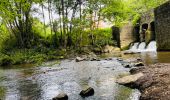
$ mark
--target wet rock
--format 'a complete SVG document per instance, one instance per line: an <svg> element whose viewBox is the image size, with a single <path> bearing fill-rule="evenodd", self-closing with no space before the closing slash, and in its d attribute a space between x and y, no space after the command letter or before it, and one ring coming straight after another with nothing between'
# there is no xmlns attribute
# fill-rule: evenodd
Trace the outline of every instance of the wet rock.
<svg viewBox="0 0 170 100"><path fill-rule="evenodd" d="M134 66L137 67L144 66L143 62L138 62L137 64L136 62Z"/></svg>
<svg viewBox="0 0 170 100"><path fill-rule="evenodd" d="M80 94L82 97L86 97L94 95L94 89L91 87L90 87L86 89L81 91Z"/></svg>
<svg viewBox="0 0 170 100"><path fill-rule="evenodd" d="M116 82L122 85L126 85L134 83L136 81L143 76L145 75L142 73L136 73L138 74L130 75L126 76L117 80Z"/></svg>
<svg viewBox="0 0 170 100"><path fill-rule="evenodd" d="M131 68L129 72L132 74L136 74L138 70L138 68L132 68L132 70Z"/></svg>
<svg viewBox="0 0 170 100"><path fill-rule="evenodd" d="M59 94L55 97L51 100L68 100L68 97L66 93L61 93Z"/></svg>
<svg viewBox="0 0 170 100"><path fill-rule="evenodd" d="M85 58L77 57L76 58L76 62L79 62L85 60Z"/></svg>
<svg viewBox="0 0 170 100"><path fill-rule="evenodd" d="M137 58L137 61L142 61L142 59L141 58Z"/></svg>
<svg viewBox="0 0 170 100"><path fill-rule="evenodd" d="M121 58L117 58L118 61L123 61L123 59Z"/></svg>
<svg viewBox="0 0 170 100"><path fill-rule="evenodd" d="M107 58L104 60L108 60L108 61L113 59L111 58Z"/></svg>
<svg viewBox="0 0 170 100"><path fill-rule="evenodd" d="M129 73L130 72L132 74L136 74L137 73L142 69L144 69L144 67L140 67L138 68L134 68L130 69Z"/></svg>
<svg viewBox="0 0 170 100"><path fill-rule="evenodd" d="M93 58L95 57L91 58L90 62L91 61L100 61L100 59L98 58Z"/></svg>
<svg viewBox="0 0 170 100"><path fill-rule="evenodd" d="M130 68L133 67L129 64L122 65L126 68Z"/></svg>

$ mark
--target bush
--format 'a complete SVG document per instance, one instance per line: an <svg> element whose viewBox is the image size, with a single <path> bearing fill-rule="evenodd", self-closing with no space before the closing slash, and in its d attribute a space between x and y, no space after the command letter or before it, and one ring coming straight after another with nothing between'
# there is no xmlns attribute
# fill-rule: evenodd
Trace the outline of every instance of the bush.
<svg viewBox="0 0 170 100"><path fill-rule="evenodd" d="M0 62L0 65L3 66L7 66L12 64L13 62L13 61L10 57L6 56L7 57L2 58Z"/></svg>

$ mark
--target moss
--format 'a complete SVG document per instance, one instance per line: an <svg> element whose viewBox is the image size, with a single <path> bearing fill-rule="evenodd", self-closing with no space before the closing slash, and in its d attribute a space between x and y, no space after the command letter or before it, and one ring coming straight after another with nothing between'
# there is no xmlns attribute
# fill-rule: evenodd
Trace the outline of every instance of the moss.
<svg viewBox="0 0 170 100"><path fill-rule="evenodd" d="M129 96L131 95L132 91L133 90L127 87L121 86L119 86L119 92L118 90L116 97L115 95L115 100L130 100Z"/></svg>
<svg viewBox="0 0 170 100"><path fill-rule="evenodd" d="M2 99L3 100L5 95L6 89L5 89L2 87L0 87L0 100Z"/></svg>

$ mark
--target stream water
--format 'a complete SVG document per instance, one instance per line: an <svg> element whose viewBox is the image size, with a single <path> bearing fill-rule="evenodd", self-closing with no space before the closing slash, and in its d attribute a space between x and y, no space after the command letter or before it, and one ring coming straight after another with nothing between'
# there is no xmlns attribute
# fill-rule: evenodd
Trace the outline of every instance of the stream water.
<svg viewBox="0 0 170 100"><path fill-rule="evenodd" d="M47 65L36 67L32 65L24 65L8 67L1 67L0 72L0 99L5 100L50 100L54 97L61 92L64 92L68 94L69 98L69 100L138 100L140 94L137 90L133 90L129 88L116 84L115 81L116 77L121 73L127 73L129 69L125 69L117 60L118 59L114 58L113 59L109 61L105 60L97 61L88 61L76 62L73 60L63 60L60 64L56 64L52 65L50 64L55 62L49 62L45 64ZM87 87L88 86L90 86L94 88L95 92L94 96L89 97L87 98L83 98L79 96L79 92L83 89Z"/></svg>
<svg viewBox="0 0 170 100"><path fill-rule="evenodd" d="M142 58L145 64L162 63L170 63L170 52L145 52L138 54L131 54L125 55L121 53L103 55L100 57L112 57L112 60L90 61L75 62L75 60L64 60L59 64L55 64L55 62L49 62L42 66L36 67L33 65L23 65L7 67L0 67L0 99L3 100L50 100L54 97L61 92L64 92L68 94L70 100L138 100L140 94L137 90L133 90L129 88L119 85L115 83L115 79L122 73L126 73L130 70L123 67L119 61L114 57L121 57L127 59L138 57ZM87 98L83 98L79 96L79 92L86 87L90 86L94 88L95 92L94 96L89 97Z"/></svg>

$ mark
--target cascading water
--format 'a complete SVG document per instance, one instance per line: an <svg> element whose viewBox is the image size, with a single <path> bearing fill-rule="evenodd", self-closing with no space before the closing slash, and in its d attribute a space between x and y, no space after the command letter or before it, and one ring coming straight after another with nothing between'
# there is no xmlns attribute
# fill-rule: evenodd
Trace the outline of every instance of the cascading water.
<svg viewBox="0 0 170 100"><path fill-rule="evenodd" d="M139 43L135 43L131 46L130 50L137 50L138 48Z"/></svg>
<svg viewBox="0 0 170 100"><path fill-rule="evenodd" d="M144 42L138 43L140 42L135 43L131 46L129 51L136 52L141 52L152 51L156 51L156 47L157 49L156 45L156 41L151 41L146 47L146 43Z"/></svg>
<svg viewBox="0 0 170 100"><path fill-rule="evenodd" d="M141 50L145 50L146 44L147 43L143 42L141 44L140 42L138 49Z"/></svg>
<svg viewBox="0 0 170 100"><path fill-rule="evenodd" d="M157 47L156 46L156 41L152 41L148 44L147 49L149 51L156 51Z"/></svg>

